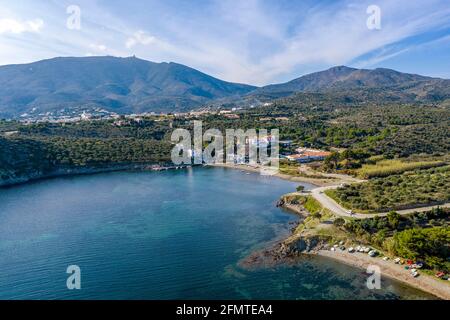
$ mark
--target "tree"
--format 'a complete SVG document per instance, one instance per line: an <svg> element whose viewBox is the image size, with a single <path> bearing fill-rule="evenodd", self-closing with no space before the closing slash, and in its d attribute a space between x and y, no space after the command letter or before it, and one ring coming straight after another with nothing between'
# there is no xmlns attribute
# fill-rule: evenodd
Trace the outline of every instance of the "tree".
<svg viewBox="0 0 450 320"><path fill-rule="evenodd" d="M296 188L297 192L303 192L305 189L305 187L301 185Z"/></svg>
<svg viewBox="0 0 450 320"><path fill-rule="evenodd" d="M446 227L435 227L431 228L423 229L418 228L408 229L394 235L395 247L396 254L403 257L411 259L419 259L424 260L429 267L447 269L446 261L450 254L450 250L448 246L450 242L450 230Z"/></svg>
<svg viewBox="0 0 450 320"><path fill-rule="evenodd" d="M344 226L346 221L342 218L338 217L340 218L335 219L333 223L335 225L333 226L340 227Z"/></svg>
<svg viewBox="0 0 450 320"><path fill-rule="evenodd" d="M311 214L312 217L316 219L320 219L319 220L323 217L322 216L320 212L315 212Z"/></svg>
<svg viewBox="0 0 450 320"><path fill-rule="evenodd" d="M337 169L340 158L340 154L337 152L332 152L330 155L325 158L324 165L326 170L330 170Z"/></svg>
<svg viewBox="0 0 450 320"><path fill-rule="evenodd" d="M397 229L397 228L399 224L400 219L400 215L396 212L394 211L390 211L387 216L388 222L389 224L392 229Z"/></svg>

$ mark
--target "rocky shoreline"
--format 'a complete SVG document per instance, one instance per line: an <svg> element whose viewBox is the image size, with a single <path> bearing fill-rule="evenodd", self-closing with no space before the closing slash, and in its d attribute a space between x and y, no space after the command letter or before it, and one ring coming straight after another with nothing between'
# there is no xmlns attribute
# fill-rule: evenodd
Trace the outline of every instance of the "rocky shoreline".
<svg viewBox="0 0 450 320"><path fill-rule="evenodd" d="M326 241L319 236L313 236L309 237L299 237L292 241L282 241L274 245L270 248L261 250L254 252L244 259L240 261L239 265L246 269L253 269L271 267L278 265L291 264L295 264L301 258L308 254L317 254L322 250L328 248Z"/></svg>
<svg viewBox="0 0 450 320"><path fill-rule="evenodd" d="M329 238L305 232L296 232L297 228L301 225L303 221L309 214L306 209L299 205L289 203L285 197L290 195L285 195L277 202L276 206L285 209L298 215L301 219L291 230L291 235L286 239L280 241L268 248L254 252L240 262L240 266L248 269L264 267L269 267L281 264L291 264L296 262L298 258L303 257L307 254L316 254L329 247L328 241L330 240Z"/></svg>
<svg viewBox="0 0 450 320"><path fill-rule="evenodd" d="M37 171L29 172L27 175L15 176L8 179L0 179L0 187L10 187L35 181L60 177L83 175L87 175L112 172L127 171L161 171L179 169L189 167L187 166L178 166L158 164L125 164L121 165L115 165L100 167L60 167L48 172Z"/></svg>
<svg viewBox="0 0 450 320"><path fill-rule="evenodd" d="M307 230L298 231L297 227L292 229L292 235L287 239L280 241L268 248L254 252L240 262L239 266L249 270L261 268L268 268L283 265L293 265L306 258L313 256L323 256L345 264L365 270L371 265L376 265L380 267L383 276L402 282L408 285L432 294L439 299L450 300L450 284L440 280L424 274L417 278L412 278L408 271L401 265L397 265L391 260L385 260L358 253L350 253L346 251L330 251L332 238L318 234L313 231ZM308 215L306 209L299 205L294 205L285 200L290 195L285 195L277 202L277 206L293 212L304 218ZM303 224L300 220L298 225Z"/></svg>

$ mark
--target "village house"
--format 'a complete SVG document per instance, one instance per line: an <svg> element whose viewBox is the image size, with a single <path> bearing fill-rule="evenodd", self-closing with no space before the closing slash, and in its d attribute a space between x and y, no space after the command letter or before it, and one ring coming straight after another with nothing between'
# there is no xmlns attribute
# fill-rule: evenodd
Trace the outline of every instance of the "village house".
<svg viewBox="0 0 450 320"><path fill-rule="evenodd" d="M326 151L313 149L300 148L296 150L298 154L289 155L285 157L290 161L294 161L302 163L306 163L316 161L321 161L326 160L324 159L332 153Z"/></svg>
<svg viewBox="0 0 450 320"><path fill-rule="evenodd" d="M228 119L240 119L240 116L237 114L225 114L224 117Z"/></svg>

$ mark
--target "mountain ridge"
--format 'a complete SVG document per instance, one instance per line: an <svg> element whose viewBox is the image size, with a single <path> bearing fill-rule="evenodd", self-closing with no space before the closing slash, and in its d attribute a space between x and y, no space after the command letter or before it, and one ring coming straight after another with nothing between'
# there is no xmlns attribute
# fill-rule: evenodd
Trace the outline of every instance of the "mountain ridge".
<svg viewBox="0 0 450 320"><path fill-rule="evenodd" d="M0 113L22 113L34 108L40 108L43 112L64 107L71 107L79 105L90 105L105 108L118 113L152 111L163 111L170 109L177 111L196 107L215 99L248 93L257 87L222 81L192 68L172 62L155 63L134 57L120 58L106 56L104 57L86 57L82 58L70 57L48 59L28 64L1 66L0 71ZM11 112L10 108L16 108Z"/></svg>
<svg viewBox="0 0 450 320"><path fill-rule="evenodd" d="M0 116L16 116L37 108L41 112L53 111L61 108L96 107L119 113L162 112L171 112L186 111L207 105L221 104L248 105L249 101L270 100L307 92L347 94L353 96L368 97L376 101L417 102L432 102L450 99L450 80L405 73L386 68L368 69L360 69L343 66L338 66L299 77L288 82L260 87L224 81L187 66L172 62L157 63L133 57L122 58L104 56L102 57L61 57L43 60L32 63L0 66Z"/></svg>
<svg viewBox="0 0 450 320"><path fill-rule="evenodd" d="M405 82L411 82L432 81L450 81L450 80L419 75L417 74L404 73L394 70L386 68L366 69L360 69L343 66L336 66L323 71L308 74L284 83L265 86L256 91L269 92L284 91L307 92L318 92L335 88L364 87L390 87L399 85Z"/></svg>

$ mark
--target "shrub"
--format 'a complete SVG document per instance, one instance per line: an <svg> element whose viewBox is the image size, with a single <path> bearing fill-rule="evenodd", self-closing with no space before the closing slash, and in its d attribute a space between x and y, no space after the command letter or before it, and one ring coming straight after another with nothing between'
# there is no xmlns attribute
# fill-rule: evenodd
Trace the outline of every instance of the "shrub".
<svg viewBox="0 0 450 320"><path fill-rule="evenodd" d="M340 218L336 218L333 223L335 225L333 226L340 227L341 227L345 225L346 221L342 218L338 217Z"/></svg>
<svg viewBox="0 0 450 320"><path fill-rule="evenodd" d="M446 227L434 227L427 229L422 229L416 228L405 230L394 235L394 247L395 253L403 257L416 260L424 260L429 267L441 269L442 268L446 268L446 260L450 255L450 249L449 245L450 241L450 228Z"/></svg>
<svg viewBox="0 0 450 320"><path fill-rule="evenodd" d="M383 160L374 164L364 165L361 169L357 170L357 173L361 178L368 179L379 177L385 177L396 174L400 174L409 171L420 169L427 169L435 167L445 166L447 162L439 161L430 161L410 162L406 162L398 160Z"/></svg>
<svg viewBox="0 0 450 320"><path fill-rule="evenodd" d="M401 217L400 216L397 212L393 211L392 211L388 213L387 217L389 224L392 229L396 229L397 228Z"/></svg>

